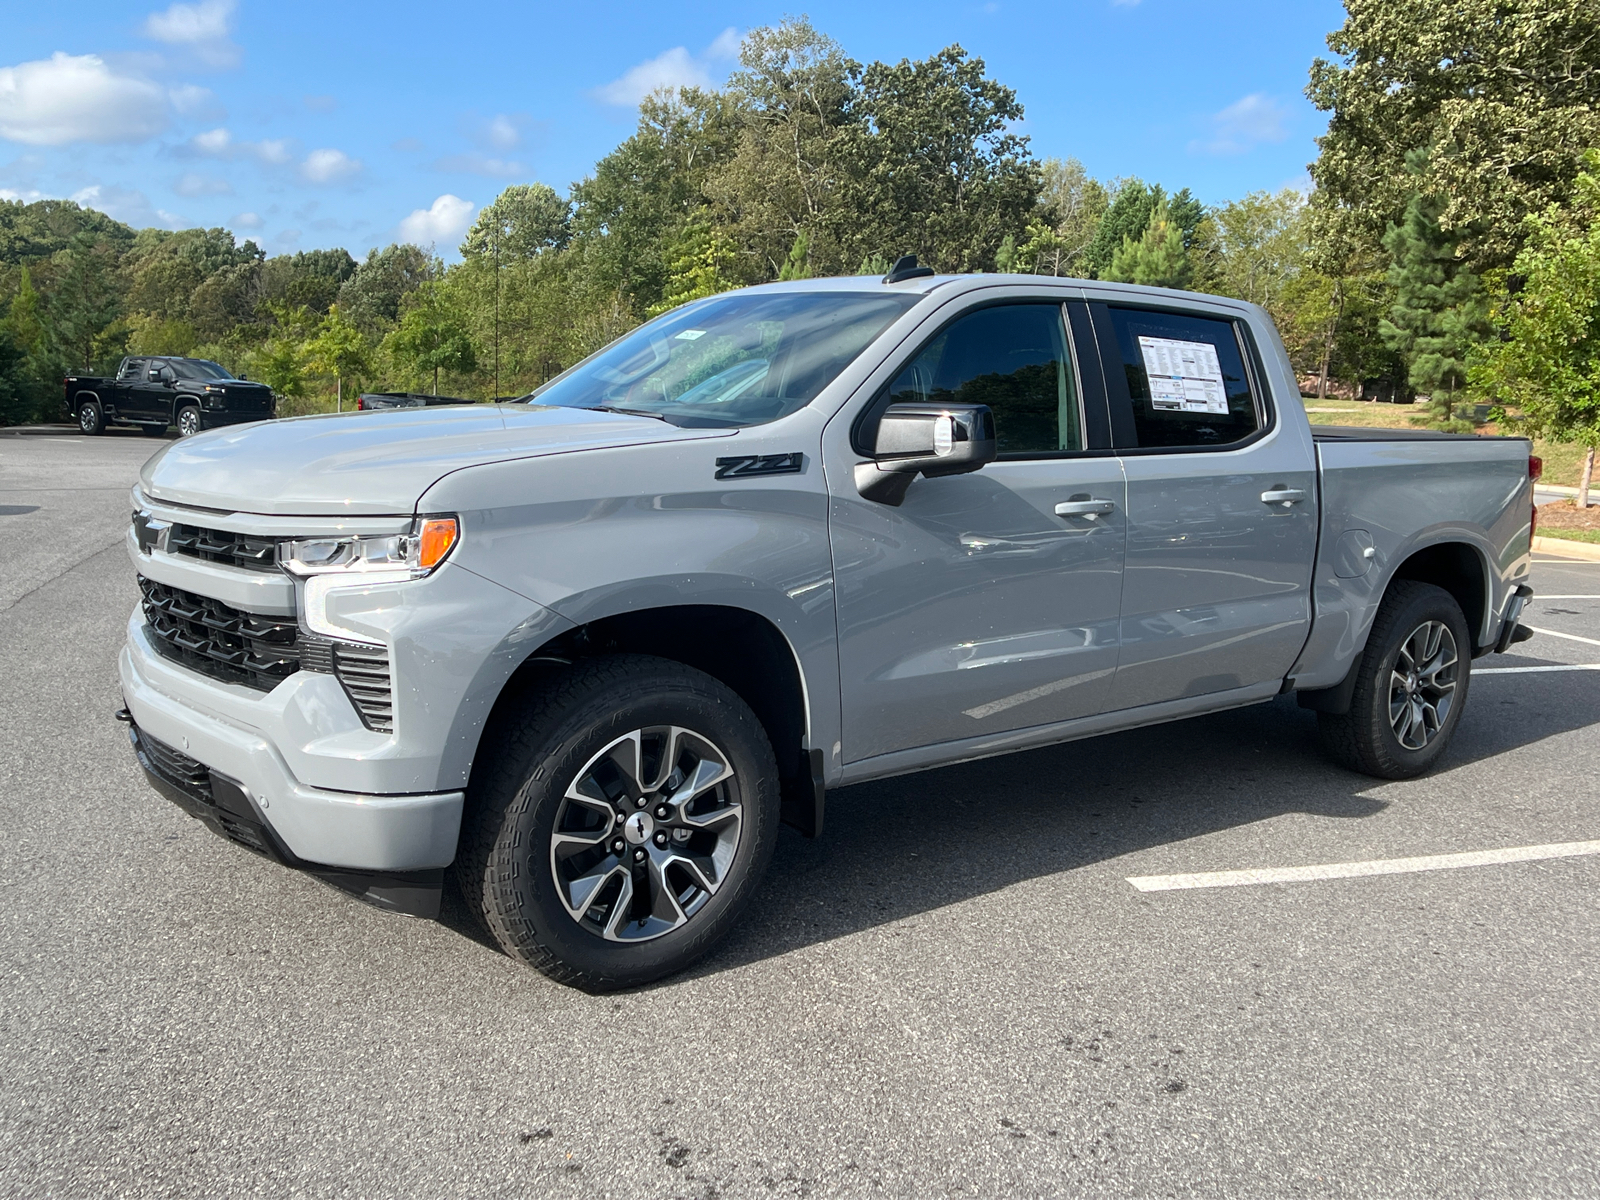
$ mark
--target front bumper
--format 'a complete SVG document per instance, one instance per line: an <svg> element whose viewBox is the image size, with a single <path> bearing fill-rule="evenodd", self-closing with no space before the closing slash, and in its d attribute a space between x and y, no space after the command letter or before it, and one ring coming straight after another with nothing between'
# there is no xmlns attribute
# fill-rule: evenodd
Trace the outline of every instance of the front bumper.
<svg viewBox="0 0 1600 1200"><path fill-rule="evenodd" d="M330 884L378 906L418 916L433 917L438 915L443 879L443 868L403 872L340 870L300 860L275 833L251 794L240 783L210 769L139 729L126 708L116 715L128 723L130 742L152 788L221 836L284 866L304 870Z"/></svg>
<svg viewBox="0 0 1600 1200"><path fill-rule="evenodd" d="M364 750L377 751L388 740L363 730L332 677L302 672L272 694L275 705L241 687L208 682L158 657L136 616L118 661L125 704L136 727L236 784L248 798L262 825L297 862L366 871L413 871L446 867L454 857L464 799L463 791L381 794L310 786L298 779L273 738L240 718L249 703L275 724L297 723L323 708L323 717L354 728L321 731L324 748L341 750L332 763L344 762L350 774L360 774ZM212 701L202 705L189 698L195 693L209 693ZM319 705L319 691L329 693Z"/></svg>

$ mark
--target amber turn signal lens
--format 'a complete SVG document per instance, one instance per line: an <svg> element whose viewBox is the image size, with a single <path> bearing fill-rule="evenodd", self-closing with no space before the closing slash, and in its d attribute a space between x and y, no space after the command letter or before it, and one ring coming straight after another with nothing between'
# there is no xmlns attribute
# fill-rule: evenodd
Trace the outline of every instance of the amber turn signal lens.
<svg viewBox="0 0 1600 1200"><path fill-rule="evenodd" d="M418 536L419 544L419 565L424 569L432 569L447 556L458 536L458 524L455 518L429 518L422 521Z"/></svg>

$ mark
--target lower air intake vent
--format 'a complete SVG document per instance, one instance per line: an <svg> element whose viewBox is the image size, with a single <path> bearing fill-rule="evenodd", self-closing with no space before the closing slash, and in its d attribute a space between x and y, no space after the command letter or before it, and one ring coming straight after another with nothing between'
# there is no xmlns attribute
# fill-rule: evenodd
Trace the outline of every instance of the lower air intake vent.
<svg viewBox="0 0 1600 1200"><path fill-rule="evenodd" d="M387 648L380 646L338 642L316 637L302 637L299 646L301 667L306 670L334 674L343 686L367 728L382 733L393 733L392 674Z"/></svg>

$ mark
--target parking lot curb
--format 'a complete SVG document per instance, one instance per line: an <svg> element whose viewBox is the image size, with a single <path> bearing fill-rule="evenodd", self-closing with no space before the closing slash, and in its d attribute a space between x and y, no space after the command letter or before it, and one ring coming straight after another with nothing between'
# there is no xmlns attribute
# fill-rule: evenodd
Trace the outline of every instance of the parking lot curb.
<svg viewBox="0 0 1600 1200"><path fill-rule="evenodd" d="M1532 540L1532 548L1534 552L1583 561L1600 562L1600 544L1586 543L1557 538L1535 536Z"/></svg>
<svg viewBox="0 0 1600 1200"><path fill-rule="evenodd" d="M75 424L62 424L60 425L26 425L0 428L0 435L9 436L61 436L79 434L83 431Z"/></svg>

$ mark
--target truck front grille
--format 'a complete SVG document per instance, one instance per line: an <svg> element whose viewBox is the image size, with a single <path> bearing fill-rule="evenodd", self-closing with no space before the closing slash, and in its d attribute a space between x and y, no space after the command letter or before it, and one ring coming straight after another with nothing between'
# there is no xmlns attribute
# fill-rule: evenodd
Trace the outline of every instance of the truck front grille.
<svg viewBox="0 0 1600 1200"><path fill-rule="evenodd" d="M183 524L174 524L168 533L166 546L169 552L223 565L258 571L276 571L276 540Z"/></svg>
<svg viewBox="0 0 1600 1200"><path fill-rule="evenodd" d="M268 692L300 668L297 620L245 612L215 600L139 576L144 612L157 649L163 656L211 677Z"/></svg>

